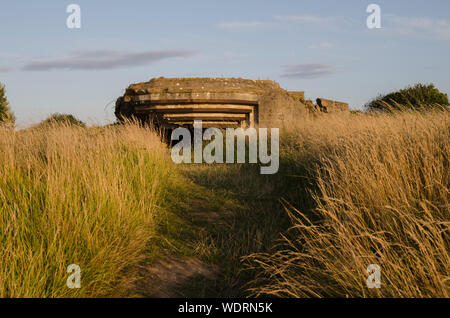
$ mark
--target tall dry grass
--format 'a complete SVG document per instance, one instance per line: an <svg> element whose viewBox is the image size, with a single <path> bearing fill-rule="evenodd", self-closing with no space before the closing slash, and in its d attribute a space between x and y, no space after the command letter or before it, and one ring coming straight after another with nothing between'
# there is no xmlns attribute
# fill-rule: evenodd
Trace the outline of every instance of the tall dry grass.
<svg viewBox="0 0 450 318"><path fill-rule="evenodd" d="M55 125L15 132L10 129L0 128L0 297L93 297L110 295L126 276L126 272L141 259L147 243L153 234L158 203L162 200L172 170L165 147L152 131L132 125L120 127L94 128L89 129ZM65 285L69 274L65 271L70 264L81 265L81 289L70 289Z"/></svg>
<svg viewBox="0 0 450 318"><path fill-rule="evenodd" d="M449 198L450 112L421 113L409 112L391 115L352 115L348 117L328 116L313 120L305 120L282 135L283 148L280 154L295 165L312 168L311 192L317 207L310 213L297 201L282 201L291 218L293 226L271 253L258 253L246 258L249 267L257 271L259 276L250 284L250 291L253 296L270 295L286 297L450 297L450 219ZM366 270L369 264L378 264L381 269L381 289L369 289L366 283L368 276Z"/></svg>
<svg viewBox="0 0 450 318"><path fill-rule="evenodd" d="M62 126L47 126L18 132L0 127L0 297L90 297L120 295L119 285L134 277L130 271L148 252L146 245L153 236L168 234L155 233L166 201L185 204L186 195L197 194L205 203L204 193L199 193L178 172L186 173L205 190L211 191L205 211L233 209L220 221L204 225L204 254L222 264L230 260L223 280L213 284L218 296L236 294L242 283L254 280L248 285L251 294L297 297L450 297L450 233L449 188L450 116L448 112L407 113L379 115L325 116L313 119L303 119L280 135L280 172L273 176L260 176L258 167L244 165L190 166L183 169L174 168L166 148L151 130L132 125L102 128L82 128ZM82 271L81 289L68 289L66 267L71 264L80 264ZM270 252L271 243L287 225L275 202L281 195L293 226ZM370 263L381 266L381 289L368 289L366 268ZM255 280L252 272L241 272L240 257L256 252L245 258L246 265L258 273ZM197 245L184 235L180 235L188 248ZM173 185L181 183L182 187L171 197ZM185 223L172 227L178 232L181 226L193 227ZM186 251L197 256L197 251Z"/></svg>

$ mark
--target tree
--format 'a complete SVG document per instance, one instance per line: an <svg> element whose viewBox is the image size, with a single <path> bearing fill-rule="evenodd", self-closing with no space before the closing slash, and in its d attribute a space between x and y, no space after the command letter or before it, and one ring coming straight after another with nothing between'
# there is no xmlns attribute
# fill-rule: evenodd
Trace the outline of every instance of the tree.
<svg viewBox="0 0 450 318"><path fill-rule="evenodd" d="M421 84L417 84L414 86L410 86L398 91L387 94L383 96L381 95L364 106L368 111L381 111L402 110L406 109L421 110L438 109L436 108L447 109L450 105L447 94L441 92L432 84L427 85Z"/></svg>
<svg viewBox="0 0 450 318"><path fill-rule="evenodd" d="M0 124L5 123L14 124L15 122L15 117L10 108L8 101L6 97L5 87L0 82Z"/></svg>

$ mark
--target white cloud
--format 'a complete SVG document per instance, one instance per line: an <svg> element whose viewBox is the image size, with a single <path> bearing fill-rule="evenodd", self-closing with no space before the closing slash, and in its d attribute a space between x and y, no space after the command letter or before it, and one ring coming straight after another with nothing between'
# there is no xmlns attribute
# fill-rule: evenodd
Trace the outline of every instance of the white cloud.
<svg viewBox="0 0 450 318"><path fill-rule="evenodd" d="M256 29L260 29L280 25L283 23L307 24L323 26L329 28L335 28L347 26L351 25L356 22L351 18L340 16L325 16L303 15L276 15L269 21L245 21L223 22L216 24L216 26L222 29L235 30Z"/></svg>
<svg viewBox="0 0 450 318"><path fill-rule="evenodd" d="M328 17L312 16L308 15L288 16L284 16L277 15L274 20L291 22L308 23L324 23L332 20L336 18Z"/></svg>
<svg viewBox="0 0 450 318"><path fill-rule="evenodd" d="M305 25L309 25L322 26L328 28L338 28L347 27L355 24L356 22L352 18L341 16L325 16L303 15L294 15L286 16L278 15L273 18L277 21L282 22L295 23Z"/></svg>
<svg viewBox="0 0 450 318"><path fill-rule="evenodd" d="M386 15L385 17L389 24L388 29L392 29L399 33L412 35L414 36L431 37L438 40L450 40L450 21L443 19L434 19L423 17L406 17L395 15Z"/></svg>

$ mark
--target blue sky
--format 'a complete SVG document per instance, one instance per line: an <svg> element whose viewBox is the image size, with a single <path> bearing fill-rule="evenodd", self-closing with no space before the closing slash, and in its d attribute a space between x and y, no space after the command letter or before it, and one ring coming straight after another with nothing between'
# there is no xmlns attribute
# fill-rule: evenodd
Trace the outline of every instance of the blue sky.
<svg viewBox="0 0 450 318"><path fill-rule="evenodd" d="M202 0L128 1L80 0L2 1L0 15L0 82L6 85L8 98L21 126L31 124L54 112L71 113L83 120L104 123L114 119L113 110L114 101L130 83L145 81L155 77L236 77L276 80L285 89L306 91L306 98L324 97L349 102L352 109L358 109L374 96L420 82L427 83L433 82L443 92L450 93L450 1L444 0L335 1L285 0L276 1L254 0L226 1ZM68 29L66 8L71 2L80 5L82 29ZM366 8L371 2L381 6L381 29L368 29Z"/></svg>

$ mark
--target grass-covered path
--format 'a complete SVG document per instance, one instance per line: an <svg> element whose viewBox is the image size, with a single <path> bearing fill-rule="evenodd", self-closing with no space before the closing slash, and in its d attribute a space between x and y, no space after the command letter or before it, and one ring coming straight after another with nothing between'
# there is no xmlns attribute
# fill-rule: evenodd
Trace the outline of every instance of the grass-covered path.
<svg viewBox="0 0 450 318"><path fill-rule="evenodd" d="M223 165L219 166L194 165L179 167L178 183L173 188L168 200L164 204L164 217L160 219L158 234L150 243L149 257L141 264L138 279L130 288L130 296L151 297L241 297L246 296L246 286L252 279L251 271L246 269L244 257L252 253L267 251L279 237L279 233L288 226L287 217L278 199L273 193L274 189L270 182L270 177L259 175L257 167L245 165Z"/></svg>

